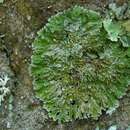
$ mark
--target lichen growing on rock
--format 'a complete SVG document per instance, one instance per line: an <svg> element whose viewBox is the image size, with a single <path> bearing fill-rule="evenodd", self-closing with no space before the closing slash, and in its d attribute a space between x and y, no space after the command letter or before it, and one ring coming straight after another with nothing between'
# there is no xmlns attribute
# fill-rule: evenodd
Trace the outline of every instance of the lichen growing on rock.
<svg viewBox="0 0 130 130"><path fill-rule="evenodd" d="M1 104L5 97L10 91L8 87L6 86L8 81L9 81L8 75L3 72L1 72L0 75L0 107L1 105Z"/></svg>
<svg viewBox="0 0 130 130"><path fill-rule="evenodd" d="M34 88L37 96L44 101L43 107L47 110L50 117L61 122L66 122L71 121L74 119L83 119L88 118L97 119L101 115L102 111L110 108L117 104L119 98L123 96L130 82L130 57L129 53L130 49L127 47L123 47L119 37L122 33L112 21L107 26L106 19L105 21L101 18L100 14L96 12L91 10L85 9L82 7L76 6L63 12L61 12L50 18L44 28L39 31L38 35L33 44L33 54L31 60L31 73L33 77L34 81ZM116 29L117 33L110 29L112 26L112 29Z"/></svg>

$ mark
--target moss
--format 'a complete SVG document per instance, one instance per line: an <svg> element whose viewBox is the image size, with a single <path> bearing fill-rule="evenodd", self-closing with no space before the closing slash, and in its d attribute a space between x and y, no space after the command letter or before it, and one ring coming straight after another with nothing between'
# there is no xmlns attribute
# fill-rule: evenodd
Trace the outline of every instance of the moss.
<svg viewBox="0 0 130 130"><path fill-rule="evenodd" d="M76 6L63 12L57 14L49 19L47 24L38 32L38 35L34 42L32 47L33 51L31 69L31 73L34 79L34 88L37 96L45 102L43 106L48 112L49 116L58 121L63 122L71 121L74 119L80 119L91 118L97 120L100 115L102 114L102 110L105 110L115 106L114 105L118 103L118 99L122 97L126 90L128 86L130 77L130 59L128 55L128 47L123 47L120 38L121 32L121 28L116 25L111 19L109 23L101 18L100 14L94 11L85 9L78 6ZM104 21L105 21L105 25L103 27ZM117 32L115 35L115 30Z"/></svg>

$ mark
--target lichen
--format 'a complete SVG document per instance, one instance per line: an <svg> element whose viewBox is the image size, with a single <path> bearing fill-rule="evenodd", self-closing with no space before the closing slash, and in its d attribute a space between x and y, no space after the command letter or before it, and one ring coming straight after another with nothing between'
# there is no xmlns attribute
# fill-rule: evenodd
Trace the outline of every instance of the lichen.
<svg viewBox="0 0 130 130"><path fill-rule="evenodd" d="M9 80L8 75L3 72L1 73L0 74L0 107L1 105L1 104L5 97L9 92L9 88L7 87L7 83Z"/></svg>
<svg viewBox="0 0 130 130"><path fill-rule="evenodd" d="M102 111L114 107L114 105L118 103L118 99L123 96L130 82L130 63L129 46L124 47L120 39L121 35L126 35L122 31L121 27L117 27L118 25L112 20L108 20L101 18L100 14L94 11L86 9L78 6L74 6L74 7L67 10L59 13L49 19L47 24L38 32L38 35L32 45L33 50L33 54L31 60L31 73L33 77L33 83L36 94L40 99L44 101L43 107L47 110L50 117L61 122L66 122L78 119L92 118L97 120L102 113ZM115 33L114 29L117 31Z"/></svg>
<svg viewBox="0 0 130 130"><path fill-rule="evenodd" d="M0 0L0 4L4 2L4 0Z"/></svg>

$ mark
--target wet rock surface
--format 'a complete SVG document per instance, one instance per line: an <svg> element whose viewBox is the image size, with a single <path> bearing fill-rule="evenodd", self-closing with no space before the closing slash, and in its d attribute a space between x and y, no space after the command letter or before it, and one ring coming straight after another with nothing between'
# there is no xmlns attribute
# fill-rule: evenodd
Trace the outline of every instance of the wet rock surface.
<svg viewBox="0 0 130 130"><path fill-rule="evenodd" d="M86 7L103 12L109 1L101 0L5 0L4 3L0 4L0 71L3 71L9 74L10 80L8 84L10 91L8 95L0 108L0 130L61 130L94 130L99 127L103 130L107 130L111 125L116 125L118 130L125 130L130 124L130 90L127 91L127 95L123 97L120 101L120 106L111 116L104 113L98 121L88 120L81 120L68 123L64 124L59 124L49 119L46 112L41 106L42 103L36 98L34 93L32 83L32 79L29 74L29 68L31 53L32 55L31 44L35 37L38 30L46 24L48 18L58 12L68 8L76 4L81 5ZM122 2L121 0L117 3Z"/></svg>

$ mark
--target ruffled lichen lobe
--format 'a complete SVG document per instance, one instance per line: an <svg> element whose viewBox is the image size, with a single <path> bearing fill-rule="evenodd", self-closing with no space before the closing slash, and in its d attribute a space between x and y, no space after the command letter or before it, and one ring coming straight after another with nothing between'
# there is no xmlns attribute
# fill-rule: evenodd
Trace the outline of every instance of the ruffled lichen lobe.
<svg viewBox="0 0 130 130"><path fill-rule="evenodd" d="M33 51L31 69L31 73L34 79L34 88L37 96L45 102L43 106L48 112L49 116L56 120L63 122L71 121L74 119L80 119L89 118L98 119L104 109L105 110L115 106L114 105L118 103L118 99L122 97L125 92L130 81L130 61L129 48L123 46L120 37L120 31L116 28L112 28L119 32L116 32L113 30L109 32L109 26L108 30L103 26L104 22L99 13L91 10L85 9L82 7L76 6L63 12L57 14L49 19L47 24L38 33L38 35L33 44ZM115 27L114 25L111 27ZM109 25L108 23L105 24Z"/></svg>

